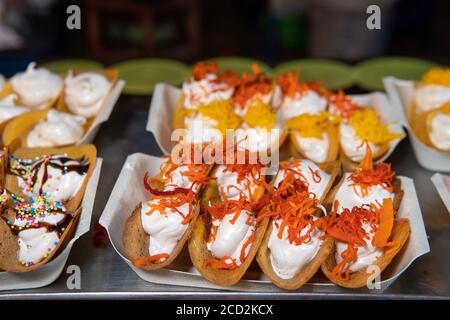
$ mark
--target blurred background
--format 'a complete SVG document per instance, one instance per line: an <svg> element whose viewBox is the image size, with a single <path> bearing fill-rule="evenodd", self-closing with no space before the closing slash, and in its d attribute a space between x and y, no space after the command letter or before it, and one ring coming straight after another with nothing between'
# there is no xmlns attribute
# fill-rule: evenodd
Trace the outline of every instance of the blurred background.
<svg viewBox="0 0 450 320"><path fill-rule="evenodd" d="M29 61L43 62L66 58L92 59L108 64L134 58L157 57L177 59L190 64L200 59L221 56L239 56L255 58L272 65L291 59L307 58L325 58L336 59L353 64L368 58L389 55L404 55L428 59L443 65L450 65L450 0L348 0L344 1L322 0L245 0L210 1L206 0L87 0L83 1L47 0L0 0L0 73L9 76L25 68ZM366 25L366 7L375 3L381 8L381 30L367 30ZM67 6L77 4L81 9L81 30L67 30Z"/></svg>

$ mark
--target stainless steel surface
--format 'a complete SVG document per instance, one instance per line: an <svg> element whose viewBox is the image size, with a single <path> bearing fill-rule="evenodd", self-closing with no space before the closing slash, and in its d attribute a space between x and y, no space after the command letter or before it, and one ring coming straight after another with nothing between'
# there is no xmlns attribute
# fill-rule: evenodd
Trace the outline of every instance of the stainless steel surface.
<svg viewBox="0 0 450 320"><path fill-rule="evenodd" d="M337 292L310 292L301 290L297 292L284 292L276 289L272 292L254 292L250 293L206 290L195 288L151 284L142 280L124 263L109 244L106 248L97 248L93 246L92 231L83 237L75 244L66 266L77 265L81 268L81 290L69 290L66 284L69 274L63 273L56 282L47 287L30 290L0 292L0 298L8 299L23 298L37 299L50 298L170 298L190 298L194 299L207 298L219 299L236 298L270 299L277 298L287 299L292 298L320 299L337 298L381 298L390 299L450 298L450 233L450 216L430 180L432 173L419 167L408 140L404 139L389 160L398 174L408 176L414 179L431 247L431 252L415 261L403 275L383 293L372 294L341 290ZM151 134L145 131L147 114L150 98L122 96L108 122L103 125L95 141L100 155L104 160L92 220L97 223L127 155L136 152L141 152L156 155L161 154Z"/></svg>

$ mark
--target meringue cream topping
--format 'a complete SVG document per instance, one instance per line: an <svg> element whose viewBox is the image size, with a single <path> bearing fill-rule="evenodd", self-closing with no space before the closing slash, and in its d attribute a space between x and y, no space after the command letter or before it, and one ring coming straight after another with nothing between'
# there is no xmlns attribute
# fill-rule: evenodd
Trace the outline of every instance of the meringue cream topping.
<svg viewBox="0 0 450 320"><path fill-rule="evenodd" d="M48 111L46 118L38 122L28 135L27 142L28 147L47 147L60 146L74 144L80 141L84 134L84 130L83 125L87 122L84 117L61 112L52 109Z"/></svg>
<svg viewBox="0 0 450 320"><path fill-rule="evenodd" d="M291 137L293 137L299 145L304 154L304 156L313 161L317 163L322 163L327 160L330 144L330 140L327 132L323 132L321 138L311 137L302 137L300 133L296 131L292 131Z"/></svg>
<svg viewBox="0 0 450 320"><path fill-rule="evenodd" d="M337 214L341 213L344 208L350 209L354 207L360 207L363 205L374 204L379 206L383 203L383 199L389 198L394 199L394 193L389 191L381 185L376 185L368 187L367 191L367 195L362 195L365 194L361 191L361 187L358 185L354 185L353 181L349 178L352 173L345 173L345 179L336 194L333 202L339 201L339 206L337 210Z"/></svg>
<svg viewBox="0 0 450 320"><path fill-rule="evenodd" d="M444 104L450 101L450 87L439 85L421 85L415 90L414 97L415 104L416 106L415 111L418 113L429 111L438 108Z"/></svg>
<svg viewBox="0 0 450 320"><path fill-rule="evenodd" d="M362 139L358 137L355 131L351 125L347 123L341 123L339 127L339 136L340 144L346 156L351 160L355 162L361 161L364 157L366 153L366 148L367 148L366 144ZM373 153L377 154L379 147L375 144L369 142L369 145Z"/></svg>
<svg viewBox="0 0 450 320"><path fill-rule="evenodd" d="M322 97L313 90L310 90L305 93L299 96L294 98L286 96L283 100L280 110L281 110L282 118L285 120L307 113L310 114L318 114L326 110L327 104L327 100L323 97Z"/></svg>
<svg viewBox="0 0 450 320"><path fill-rule="evenodd" d="M15 94L10 94L0 101L0 123L13 118L26 112L29 111L29 108L22 106L17 106L15 105L15 101L17 97Z"/></svg>
<svg viewBox="0 0 450 320"><path fill-rule="evenodd" d="M63 86L63 82L60 76L43 68L35 68L36 64L33 62L28 65L26 72L20 72L11 78L11 80L13 91L19 95L21 103L25 106L30 108L39 109L47 107L47 104L57 98L61 91Z"/></svg>
<svg viewBox="0 0 450 320"><path fill-rule="evenodd" d="M450 114L448 114L443 112L439 112L432 116L431 123L431 129L429 132L429 137L434 146L439 149L445 151L450 151Z"/></svg>
<svg viewBox="0 0 450 320"><path fill-rule="evenodd" d="M141 209L141 219L143 228L150 238L149 243L149 255L151 256L165 253L169 255L172 253L178 242L182 237L189 225L188 223L183 223L184 217L190 214L190 203L185 203L175 209L166 207L165 212L161 213L158 209L154 211L150 214L148 214L153 205L158 203L159 199L151 199L153 200L143 202Z"/></svg>
<svg viewBox="0 0 450 320"><path fill-rule="evenodd" d="M260 177L259 171L255 177L253 177L250 172L246 178L239 182L238 181L238 173L236 172L229 171L225 165L219 165L216 170L215 175L220 195L223 201L225 196L225 198L231 200L237 200L244 196L248 202L252 202L255 192L258 187L257 181Z"/></svg>
<svg viewBox="0 0 450 320"><path fill-rule="evenodd" d="M75 76L74 77L71 71L65 80L65 102L68 108L72 113L83 116L88 118L96 115L100 110L111 87L111 82L107 77L102 74L93 72L85 72Z"/></svg>

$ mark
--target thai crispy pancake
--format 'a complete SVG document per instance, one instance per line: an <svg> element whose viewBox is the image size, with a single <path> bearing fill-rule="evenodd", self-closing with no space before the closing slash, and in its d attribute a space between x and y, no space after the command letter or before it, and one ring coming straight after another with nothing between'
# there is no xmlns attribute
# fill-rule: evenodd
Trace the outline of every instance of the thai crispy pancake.
<svg viewBox="0 0 450 320"><path fill-rule="evenodd" d="M291 290L295 290L299 288L311 279L315 275L317 271L328 256L330 252L334 247L334 240L331 236L326 236L316 256L308 263L299 270L297 272L294 277L287 279L280 278L273 269L270 259L270 250L268 247L268 243L273 230L273 224L270 223L259 249L256 258L259 265L265 274L274 284L283 289ZM318 164L319 167L331 175L330 181L319 203L321 203L331 188L340 170L340 163L339 160L322 164Z"/></svg>
<svg viewBox="0 0 450 320"><path fill-rule="evenodd" d="M150 236L145 231L142 225L141 214L141 204L140 202L126 222L123 233L123 240L125 252L127 256L131 261L145 258L149 256L149 246ZM159 269L171 264L181 251L190 235L193 227L200 211L200 202L197 200L195 207L193 208L192 217L186 230L171 253L170 256L161 263L153 263L149 262L142 265L138 265L137 267L149 271ZM162 165L160 172L156 177L157 181L164 176L175 165L170 161L168 161ZM159 181L152 183L152 187L160 191L164 189L164 185Z"/></svg>
<svg viewBox="0 0 450 320"><path fill-rule="evenodd" d="M344 151L340 147L339 156L339 157L342 163L343 167L345 171L353 171L357 169L359 165L359 162L355 162L348 158ZM373 160L376 161L386 154L389 150L389 143L386 143L379 145L379 150L375 153L373 155Z"/></svg>
<svg viewBox="0 0 450 320"><path fill-rule="evenodd" d="M329 148L327 157L325 162L333 161L337 159L339 150L339 143L337 130L335 125L329 125L326 130L329 140ZM289 141L292 145L292 150L296 153L300 155L305 158L307 158L302 148L295 137L296 133L295 131L291 130L290 135L290 139Z"/></svg>
<svg viewBox="0 0 450 320"><path fill-rule="evenodd" d="M209 236L211 220L208 214L203 213L196 222L188 243L188 247L191 260L196 269L200 272L205 279L215 284L223 286L231 286L238 282L242 277L251 264L256 254L260 244L263 238L269 221L268 217L257 224L253 242L248 254L240 266L230 270L212 268L211 266L205 266L205 262L213 257L207 246L207 241ZM215 203L221 201L216 180L210 180L204 190L202 196L202 210L210 203ZM260 189L256 191L258 194L256 198L262 197L264 193L264 189Z"/></svg>
<svg viewBox="0 0 450 320"><path fill-rule="evenodd" d="M145 231L142 225L141 216L141 204L139 204L127 220L124 228L123 237L124 248L127 256L131 261L148 257L149 255L149 246L150 236ZM150 271L165 267L165 266L170 265L182 250L191 233L196 220L200 211L200 205L197 203L192 214L192 218L188 227L180 239L168 258L161 263L147 263L143 265L139 265L138 267L145 270Z"/></svg>
<svg viewBox="0 0 450 320"><path fill-rule="evenodd" d="M83 157L87 159L89 166L82 185L74 197L65 202L64 205L68 212L75 212L80 205L85 193L86 188L96 164L96 157L97 153L95 145L90 144L82 145L70 147L60 148L22 148L12 152L12 155L20 159L33 159L39 156L46 155L63 155L65 154L70 158L75 160ZM20 196L25 196L20 189L18 184L18 180L16 176L12 174L7 174L5 185L7 190Z"/></svg>
<svg viewBox="0 0 450 320"><path fill-rule="evenodd" d="M341 286L349 288L359 288L364 286L367 284L367 280L372 276L372 273L366 273L366 270L361 270L357 272L350 273L350 277L348 280L340 279L335 279L332 274L332 270L336 265L335 254L336 246L334 246L326 260L321 267L322 270L329 280ZM389 250L388 254L384 254L374 263L379 267L381 272L387 267L395 256L401 249L406 242L411 231L409 223L407 219L398 219L394 222L394 226L389 241L399 242L398 246ZM401 180L395 177L392 184L394 191L393 207L396 211L399 209L404 192L401 188ZM327 209L331 208L336 194L342 184L345 180L345 175L338 184L334 187L327 197L326 204Z"/></svg>
<svg viewBox="0 0 450 320"><path fill-rule="evenodd" d="M0 219L0 270L17 273L28 272L39 268L46 264L61 253L74 235L81 211L79 207L72 215L72 217L59 239L58 243L54 250L44 259L38 263L28 267L21 265L18 259L19 246L18 243L18 236L12 232L10 227L7 224L4 219ZM14 210L8 209L6 216L12 219L14 216ZM66 213L70 214L72 213L68 212Z"/></svg>

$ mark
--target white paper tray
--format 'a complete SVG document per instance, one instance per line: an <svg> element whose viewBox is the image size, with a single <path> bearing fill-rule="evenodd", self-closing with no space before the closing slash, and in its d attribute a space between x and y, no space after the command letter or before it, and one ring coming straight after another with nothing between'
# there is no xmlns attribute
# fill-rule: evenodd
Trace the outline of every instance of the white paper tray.
<svg viewBox="0 0 450 320"><path fill-rule="evenodd" d="M56 280L62 272L72 247L76 240L89 231L93 207L102 164L102 158L97 158L96 166L88 183L82 203L82 209L77 228L73 237L62 252L54 259L42 267L33 271L22 273L18 273L0 272L0 291L8 290L29 289L47 286Z"/></svg>
<svg viewBox="0 0 450 320"><path fill-rule="evenodd" d="M105 227L115 250L136 274L144 280L153 283L194 287L244 291L255 291L268 290L279 291L257 268L248 272L244 277L257 280L241 280L237 285L230 287L221 287L213 284L202 278L192 265L186 252L182 253L173 264L166 268L150 272L134 267L130 261L126 258L122 239L123 229L126 221L133 211L138 203L148 199L149 195L143 186L143 177L146 171L151 177L157 174L164 159L139 153L128 156L100 219L100 224ZM430 251L429 245L414 185L413 180L406 177L401 177L404 197L397 217L407 217L410 221L412 232L407 244L400 254L396 257L391 265L383 272L380 291L384 290L408 268L414 260ZM333 284L327 283L309 283L299 290L322 291L325 287L330 293L344 290ZM134 192L128 191L131 185Z"/></svg>
<svg viewBox="0 0 450 320"><path fill-rule="evenodd" d="M108 99L105 104L101 111L96 117L94 121L88 130L83 137L77 144L78 145L84 144L88 144L92 143L97 133L100 128L102 123L106 122L109 118L120 95L125 84L125 80L118 80L114 87L109 95Z"/></svg>
<svg viewBox="0 0 450 320"><path fill-rule="evenodd" d="M408 109L411 104L413 98L415 87L415 83L411 81L397 79L393 77L387 77L383 79L385 88L392 105L401 116L403 124L407 128L415 156L420 165L426 169L433 171L437 171L450 172L450 153L440 152L428 146L421 141L410 127L407 118Z"/></svg>
<svg viewBox="0 0 450 320"><path fill-rule="evenodd" d="M450 213L450 186L448 186L444 180L445 179L450 179L450 176L447 176L437 173L431 177L432 184L433 183L436 188L437 191L445 205L447 209L448 213Z"/></svg>

